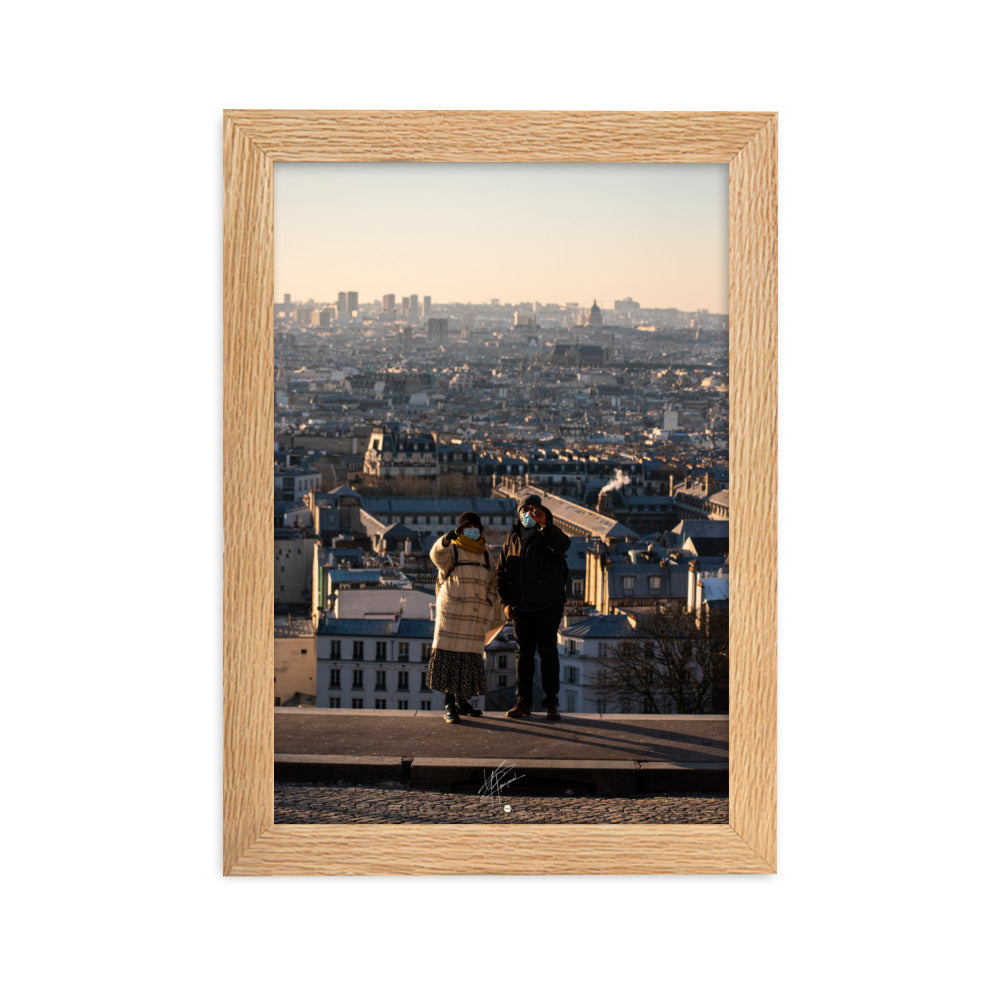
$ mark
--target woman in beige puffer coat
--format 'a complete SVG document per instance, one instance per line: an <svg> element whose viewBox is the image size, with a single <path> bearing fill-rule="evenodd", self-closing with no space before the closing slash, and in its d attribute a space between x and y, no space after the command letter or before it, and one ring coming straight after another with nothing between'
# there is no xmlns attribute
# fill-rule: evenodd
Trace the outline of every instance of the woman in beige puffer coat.
<svg viewBox="0 0 1000 1000"><path fill-rule="evenodd" d="M484 642L488 627L500 615L495 573L483 538L480 518L473 511L460 514L457 528L436 541L429 556L439 571L434 638L428 669L427 683L430 688L444 692L446 697L445 720L459 723L461 714L477 717L483 714L468 702L468 697L485 692Z"/></svg>

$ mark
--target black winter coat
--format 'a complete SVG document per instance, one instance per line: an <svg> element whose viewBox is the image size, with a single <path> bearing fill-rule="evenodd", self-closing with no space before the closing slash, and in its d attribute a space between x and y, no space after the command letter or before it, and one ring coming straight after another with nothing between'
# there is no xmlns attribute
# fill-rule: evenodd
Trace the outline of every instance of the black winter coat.
<svg viewBox="0 0 1000 1000"><path fill-rule="evenodd" d="M567 575L565 554L570 545L570 538L553 523L551 513L543 507L546 511L547 523L544 528L524 529L518 524L509 533L502 547L497 566L499 596L503 604L526 610L565 604Z"/></svg>

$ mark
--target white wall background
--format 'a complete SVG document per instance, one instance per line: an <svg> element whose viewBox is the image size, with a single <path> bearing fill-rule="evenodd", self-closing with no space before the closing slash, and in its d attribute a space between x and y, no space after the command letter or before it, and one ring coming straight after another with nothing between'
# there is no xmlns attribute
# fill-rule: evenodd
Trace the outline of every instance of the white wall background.
<svg viewBox="0 0 1000 1000"><path fill-rule="evenodd" d="M98 442L120 441L134 460L129 479L162 537L158 601L108 606L73 595L53 616L41 570L27 605L7 606L9 662L34 662L57 622L74 643L55 662L73 675L28 702L12 691L5 726L8 944L15 996L76 996L86 984L105 997L377 995L460 989L486 997L553 993L791 997L982 996L994 892L996 650L983 628L995 603L996 528L992 520L997 192L993 54L982 5L960 0L943 9L891 3L543 4L504 4L65 4L11 9L5 62L5 421L9 443L55 447L62 488L31 496L35 504L75 497L74 539L93 594L111 594L121 574L107 547L112 455ZM555 879L225 879L221 878L221 109L228 107L778 110L780 115L781 333L780 875L773 877ZM6 539L9 565L35 565L33 532ZM22 510L20 449L11 450L5 504ZM216 484L195 511L188 483ZM941 511L960 516L962 532L941 532Z"/></svg>

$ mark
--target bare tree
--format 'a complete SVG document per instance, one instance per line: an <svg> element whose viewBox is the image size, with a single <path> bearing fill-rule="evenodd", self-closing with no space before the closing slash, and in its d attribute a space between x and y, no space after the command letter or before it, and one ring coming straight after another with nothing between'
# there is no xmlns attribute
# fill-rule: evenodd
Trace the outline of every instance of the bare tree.
<svg viewBox="0 0 1000 1000"><path fill-rule="evenodd" d="M694 616L678 608L662 607L653 612L637 616L633 636L615 647L591 686L598 698L614 700L624 707L638 703L643 713L662 714L695 714L727 710L728 676L728 613L723 609L715 609L703 615L700 622Z"/></svg>

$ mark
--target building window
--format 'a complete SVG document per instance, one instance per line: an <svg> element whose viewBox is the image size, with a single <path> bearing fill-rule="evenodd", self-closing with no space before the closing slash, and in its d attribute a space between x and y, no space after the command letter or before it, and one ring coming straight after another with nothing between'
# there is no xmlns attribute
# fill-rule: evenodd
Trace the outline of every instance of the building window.
<svg viewBox="0 0 1000 1000"><path fill-rule="evenodd" d="M332 640L330 648L330 652L329 659L341 659L341 644L340 640Z"/></svg>
<svg viewBox="0 0 1000 1000"><path fill-rule="evenodd" d="M573 597L578 598L583 596L583 580L577 578L572 580L571 589Z"/></svg>
<svg viewBox="0 0 1000 1000"><path fill-rule="evenodd" d="M431 656L432 644L430 643L421 643L421 662L428 662Z"/></svg>
<svg viewBox="0 0 1000 1000"><path fill-rule="evenodd" d="M568 665L566 673L566 682L572 684L579 684L579 671L577 667Z"/></svg>
<svg viewBox="0 0 1000 1000"><path fill-rule="evenodd" d="M402 691L409 691L409 671L399 671L397 679L397 690Z"/></svg>
<svg viewBox="0 0 1000 1000"><path fill-rule="evenodd" d="M576 692L566 692L566 703L567 711L571 713L576 711Z"/></svg>
<svg viewBox="0 0 1000 1000"><path fill-rule="evenodd" d="M420 705L421 711L430 711L432 706L431 700L421 700Z"/></svg>
<svg viewBox="0 0 1000 1000"><path fill-rule="evenodd" d="M364 686L363 681L363 670L358 670L352 671L352 689L363 689Z"/></svg>
<svg viewBox="0 0 1000 1000"><path fill-rule="evenodd" d="M427 685L427 672L423 671L421 672L420 689L422 691L428 691L430 690Z"/></svg>
<svg viewBox="0 0 1000 1000"><path fill-rule="evenodd" d="M508 683L508 679L507 675L499 675L497 679L497 686L501 688L506 687Z"/></svg>
<svg viewBox="0 0 1000 1000"><path fill-rule="evenodd" d="M657 576L653 576L649 578L649 585L651 592L659 592L661 588L661 578Z"/></svg>
<svg viewBox="0 0 1000 1000"><path fill-rule="evenodd" d="M566 640L566 651L568 655L575 655L578 651L578 646L576 640Z"/></svg>
<svg viewBox="0 0 1000 1000"><path fill-rule="evenodd" d="M386 658L386 647L387 645L385 641L376 642L375 660L384 661Z"/></svg>
<svg viewBox="0 0 1000 1000"><path fill-rule="evenodd" d="M340 697L331 697L329 700L329 707L339 709L341 706L341 701Z"/></svg>
<svg viewBox="0 0 1000 1000"><path fill-rule="evenodd" d="M353 641L353 654L352 658L357 661L364 659L364 641Z"/></svg>
<svg viewBox="0 0 1000 1000"><path fill-rule="evenodd" d="M398 710L408 710L408 700L400 700L398 703Z"/></svg>
<svg viewBox="0 0 1000 1000"><path fill-rule="evenodd" d="M631 575L627 575L622 578L623 590L626 594L634 593L635 587L635 576Z"/></svg>
<svg viewBox="0 0 1000 1000"><path fill-rule="evenodd" d="M330 675L329 688L340 688L341 684L341 672L340 668L334 668L330 670Z"/></svg>
<svg viewBox="0 0 1000 1000"><path fill-rule="evenodd" d="M386 699L375 699L375 710L383 710L387 708L387 703Z"/></svg>
<svg viewBox="0 0 1000 1000"><path fill-rule="evenodd" d="M352 698L352 709L364 709L364 703L363 698Z"/></svg>
<svg viewBox="0 0 1000 1000"><path fill-rule="evenodd" d="M398 660L402 662L408 662L410 658L410 644L407 642L400 642L398 649Z"/></svg>
<svg viewBox="0 0 1000 1000"><path fill-rule="evenodd" d="M386 690L386 670L377 670L375 673L375 690L380 691Z"/></svg>
<svg viewBox="0 0 1000 1000"><path fill-rule="evenodd" d="M498 656L497 663L498 669L506 670L508 663L508 658L506 654L502 654Z"/></svg>

